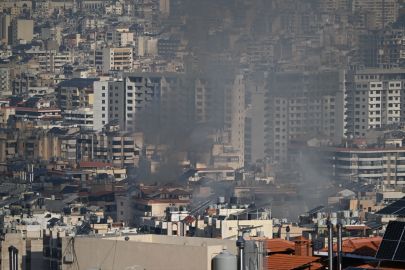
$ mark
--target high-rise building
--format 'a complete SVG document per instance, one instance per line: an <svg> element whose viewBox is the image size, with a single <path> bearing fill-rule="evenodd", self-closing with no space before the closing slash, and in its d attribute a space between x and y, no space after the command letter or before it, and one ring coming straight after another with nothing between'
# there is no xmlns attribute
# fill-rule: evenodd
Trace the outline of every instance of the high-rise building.
<svg viewBox="0 0 405 270"><path fill-rule="evenodd" d="M56 100L57 106L63 110L69 109L73 109L77 108L86 107L93 105L94 100L93 99L93 82L97 80L95 79L74 78L69 80L59 83L57 89L55 90L56 96Z"/></svg>
<svg viewBox="0 0 405 270"><path fill-rule="evenodd" d="M404 36L405 31L400 29L392 29L390 30L370 30L363 34L358 34L358 40L359 48L355 59L359 63L364 64L365 67L380 68L387 68L400 65L399 64L403 61L405 50L404 44L401 43Z"/></svg>
<svg viewBox="0 0 405 270"><path fill-rule="evenodd" d="M397 0L352 0L352 12L356 13L365 12L373 12L375 15L376 27L380 29L385 27L390 23L394 23L397 19L398 15L398 11Z"/></svg>
<svg viewBox="0 0 405 270"><path fill-rule="evenodd" d="M156 123L174 123L182 125L207 124L222 129L226 129L229 133L229 140L234 150L240 151L244 156L244 122L245 114L244 109L245 93L243 77L239 75L225 78L209 79L203 77L165 73L127 73L121 81L94 82L94 130L100 130L111 121L117 120L121 128L128 131L142 131L144 120Z"/></svg>
<svg viewBox="0 0 405 270"><path fill-rule="evenodd" d="M339 80L340 76L338 71L326 71L324 72L306 72L294 73L296 72L273 73L268 76L267 86L268 90L265 96L265 118L264 129L266 142L265 147L266 156L272 157L276 161L286 161L287 155L287 147L289 140L295 138L307 135L323 134L340 140L343 135L342 127L343 125L343 113L341 109L343 105L342 91L339 87ZM252 144L256 143L252 140Z"/></svg>
<svg viewBox="0 0 405 270"><path fill-rule="evenodd" d="M9 38L8 43L14 46L19 45L21 40L23 40L28 43L32 42L33 36L33 27L34 23L33 20L26 20L16 19L11 22L11 41Z"/></svg>
<svg viewBox="0 0 405 270"><path fill-rule="evenodd" d="M10 29L11 25L11 15L2 13L4 14L0 14L0 40L2 40L9 44L9 42L11 31Z"/></svg>
<svg viewBox="0 0 405 270"><path fill-rule="evenodd" d="M130 71L133 67L133 48L104 48L96 51L96 67L98 71L107 72L111 70Z"/></svg>
<svg viewBox="0 0 405 270"><path fill-rule="evenodd" d="M346 72L345 79L341 84L345 86L345 102L344 106L345 110L345 135L349 137L359 137L363 138L366 134L367 130L381 127L392 124L398 124L405 121L405 114L401 109L405 104L405 71L398 69L366 69L362 70L351 70Z"/></svg>
<svg viewBox="0 0 405 270"><path fill-rule="evenodd" d="M8 68L0 68L0 92L10 91L11 90L10 85L10 69Z"/></svg>
<svg viewBox="0 0 405 270"><path fill-rule="evenodd" d="M159 0L159 10L162 14L169 15L170 13L170 0Z"/></svg>

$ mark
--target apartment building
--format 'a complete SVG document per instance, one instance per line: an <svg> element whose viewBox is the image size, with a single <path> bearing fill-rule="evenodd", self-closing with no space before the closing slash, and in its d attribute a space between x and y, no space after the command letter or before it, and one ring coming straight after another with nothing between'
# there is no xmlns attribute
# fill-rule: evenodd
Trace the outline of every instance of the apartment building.
<svg viewBox="0 0 405 270"><path fill-rule="evenodd" d="M397 0L352 0L352 12L356 13L365 12L370 12L374 13L376 22L376 26L380 29L386 27L389 23L393 23L397 20L398 14L398 5Z"/></svg>
<svg viewBox="0 0 405 270"><path fill-rule="evenodd" d="M105 25L105 21L100 19L92 18L83 18L85 19L81 20L82 29L86 30L99 29L103 29L104 25Z"/></svg>
<svg viewBox="0 0 405 270"><path fill-rule="evenodd" d="M93 108L89 107L85 107L87 108L79 108L75 109L65 110L63 114L64 119L67 124L71 124L81 128L81 129L88 130L93 130Z"/></svg>
<svg viewBox="0 0 405 270"><path fill-rule="evenodd" d="M162 14L169 15L170 13L170 0L159 0L159 10Z"/></svg>
<svg viewBox="0 0 405 270"><path fill-rule="evenodd" d="M405 31L400 29L393 29L391 30L370 30L363 34L358 34L358 46L359 50L357 51L356 60L364 64L365 67L376 68L388 67L398 65L402 62L405 56L405 48L402 42Z"/></svg>
<svg viewBox="0 0 405 270"><path fill-rule="evenodd" d="M308 163L308 159L313 159L321 163L323 177L338 181L355 181L361 179L367 179L371 184L380 185L403 185L405 182L405 149L402 137L398 137L398 132L394 132L380 131L381 137L370 139L372 137L355 139L343 138L341 144L333 144L328 137L318 138L314 137L300 138L292 140L288 148L289 152L289 161L297 167Z"/></svg>
<svg viewBox="0 0 405 270"><path fill-rule="evenodd" d="M62 42L61 32L62 30L60 26L55 26L57 27L49 28L42 28L41 31L41 35L43 40L55 40L59 46Z"/></svg>
<svg viewBox="0 0 405 270"><path fill-rule="evenodd" d="M155 36L143 35L145 36L140 36L134 37L134 43L135 47L134 48L134 52L137 56L156 55L158 54L157 45L158 40Z"/></svg>
<svg viewBox="0 0 405 270"><path fill-rule="evenodd" d="M11 21L11 40L9 40L9 44L15 46L20 44L20 41L23 41L29 43L32 41L33 37L33 33L34 21L32 20L26 20L16 19Z"/></svg>
<svg viewBox="0 0 405 270"><path fill-rule="evenodd" d="M368 148L364 149L346 148L323 149L325 160L329 161L329 166L334 166L331 177L332 176L339 180L355 180L359 178L365 178L373 180L379 180L386 185L403 185L405 182L405 148L399 147L401 148Z"/></svg>
<svg viewBox="0 0 405 270"><path fill-rule="evenodd" d="M63 52L59 53L55 50L47 50L43 49L38 46L34 46L30 49L25 52L27 55L32 56L35 61L38 62L41 69L41 72L46 73L44 72L53 73L63 73L63 67L67 64L72 63L72 56L70 52Z"/></svg>
<svg viewBox="0 0 405 270"><path fill-rule="evenodd" d="M321 133L339 140L342 138L343 115L340 111L343 106L343 102L342 93L339 88L339 80L340 76L338 71L324 71L326 72L277 73L273 73L268 76L267 86L269 89L265 95L265 121L264 125L265 139L265 154L277 161L287 161L287 145L290 139L306 135Z"/></svg>
<svg viewBox="0 0 405 270"><path fill-rule="evenodd" d="M392 124L398 124L405 121L405 114L402 110L405 103L405 72L399 69L366 69L347 71L345 78L345 82L340 84L345 86L345 102L344 108L345 120L344 124L345 128L345 135L348 137L364 137L367 130L381 127Z"/></svg>
<svg viewBox="0 0 405 270"><path fill-rule="evenodd" d="M181 123L185 124L204 123L211 124L225 129L230 132L230 141L234 150L240 151L244 157L244 114L245 92L243 79L242 75L224 77L217 79L207 79L203 77L165 73L127 73L122 81L115 81L95 82L94 130L100 130L108 123L113 120L118 121L121 128L128 131L136 131L140 129L146 116L157 123Z"/></svg>
<svg viewBox="0 0 405 270"><path fill-rule="evenodd" d="M14 116L18 119L32 120L47 119L60 119L62 118L61 113L61 109L57 108L34 108L16 107L12 107L13 109L14 108L15 115ZM5 109L10 108L12 108L10 107L5 107Z"/></svg>
<svg viewBox="0 0 405 270"><path fill-rule="evenodd" d="M11 90L10 85L10 69L8 68L0 68L0 92L4 92L9 91Z"/></svg>
<svg viewBox="0 0 405 270"><path fill-rule="evenodd" d="M76 108L83 107L87 107L94 104L93 95L93 83L99 79L73 78L59 83L55 91L56 95L56 102L58 107L63 110Z"/></svg>
<svg viewBox="0 0 405 270"><path fill-rule="evenodd" d="M134 33L130 31L128 27L126 28L114 28L110 31L106 31L106 42L109 43L114 44L118 44L118 46L126 46L131 45L134 41Z"/></svg>
<svg viewBox="0 0 405 270"><path fill-rule="evenodd" d="M114 166L121 167L128 165L137 165L138 163L141 150L139 146L142 142L136 141L137 136L132 132L118 132L120 131L113 132L103 131L103 132L80 134L77 138L77 161L83 161L90 160L99 162L106 161L114 164Z"/></svg>
<svg viewBox="0 0 405 270"><path fill-rule="evenodd" d="M12 16L8 14L3 13L1 14L0 15L0 40L2 40L9 44L8 39L9 41L10 29L10 28Z"/></svg>
<svg viewBox="0 0 405 270"><path fill-rule="evenodd" d="M133 69L133 48L131 47L129 48L105 48L96 51L96 55L95 59L97 71L107 72L111 70L129 71Z"/></svg>

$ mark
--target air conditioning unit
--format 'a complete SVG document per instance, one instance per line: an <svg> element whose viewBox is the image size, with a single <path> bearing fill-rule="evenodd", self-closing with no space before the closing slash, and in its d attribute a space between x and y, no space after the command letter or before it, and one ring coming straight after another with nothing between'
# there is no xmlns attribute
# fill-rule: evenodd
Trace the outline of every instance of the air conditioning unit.
<svg viewBox="0 0 405 270"><path fill-rule="evenodd" d="M65 262L68 263L73 263L74 259L73 258L73 254L66 254L64 258Z"/></svg>

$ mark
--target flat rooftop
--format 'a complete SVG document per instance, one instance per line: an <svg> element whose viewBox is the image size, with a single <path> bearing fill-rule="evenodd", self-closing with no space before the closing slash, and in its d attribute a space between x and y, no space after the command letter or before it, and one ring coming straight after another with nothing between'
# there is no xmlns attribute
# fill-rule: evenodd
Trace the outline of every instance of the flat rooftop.
<svg viewBox="0 0 405 270"><path fill-rule="evenodd" d="M92 235L75 236L82 238L88 238L108 240L115 241L126 241L125 238L129 237L128 242L138 242L145 243L164 244L177 245L202 246L226 246L230 249L236 248L236 240L228 240L211 238L195 237L186 237L172 236L152 234L146 234L138 233L140 234L130 233L121 233L121 235L110 234L91 236Z"/></svg>

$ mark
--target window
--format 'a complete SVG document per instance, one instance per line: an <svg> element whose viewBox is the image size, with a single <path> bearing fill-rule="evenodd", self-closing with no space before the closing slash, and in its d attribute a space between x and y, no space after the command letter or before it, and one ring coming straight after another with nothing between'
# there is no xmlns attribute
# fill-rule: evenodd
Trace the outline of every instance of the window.
<svg viewBox="0 0 405 270"><path fill-rule="evenodd" d="M133 97L133 93L127 93L128 98L129 97Z"/></svg>
<svg viewBox="0 0 405 270"><path fill-rule="evenodd" d="M128 86L127 89L129 90L133 90L133 86Z"/></svg>
<svg viewBox="0 0 405 270"><path fill-rule="evenodd" d="M105 90L105 86L102 86L102 90Z"/></svg>
<svg viewBox="0 0 405 270"><path fill-rule="evenodd" d="M105 93L102 93L102 97L105 97Z"/></svg>
<svg viewBox="0 0 405 270"><path fill-rule="evenodd" d="M105 107L102 107L102 111L105 111Z"/></svg>
<svg viewBox="0 0 405 270"><path fill-rule="evenodd" d="M123 206L125 204L122 202L120 202L121 206Z"/></svg>
<svg viewBox="0 0 405 270"><path fill-rule="evenodd" d="M105 100L102 100L102 104L105 104Z"/></svg>

